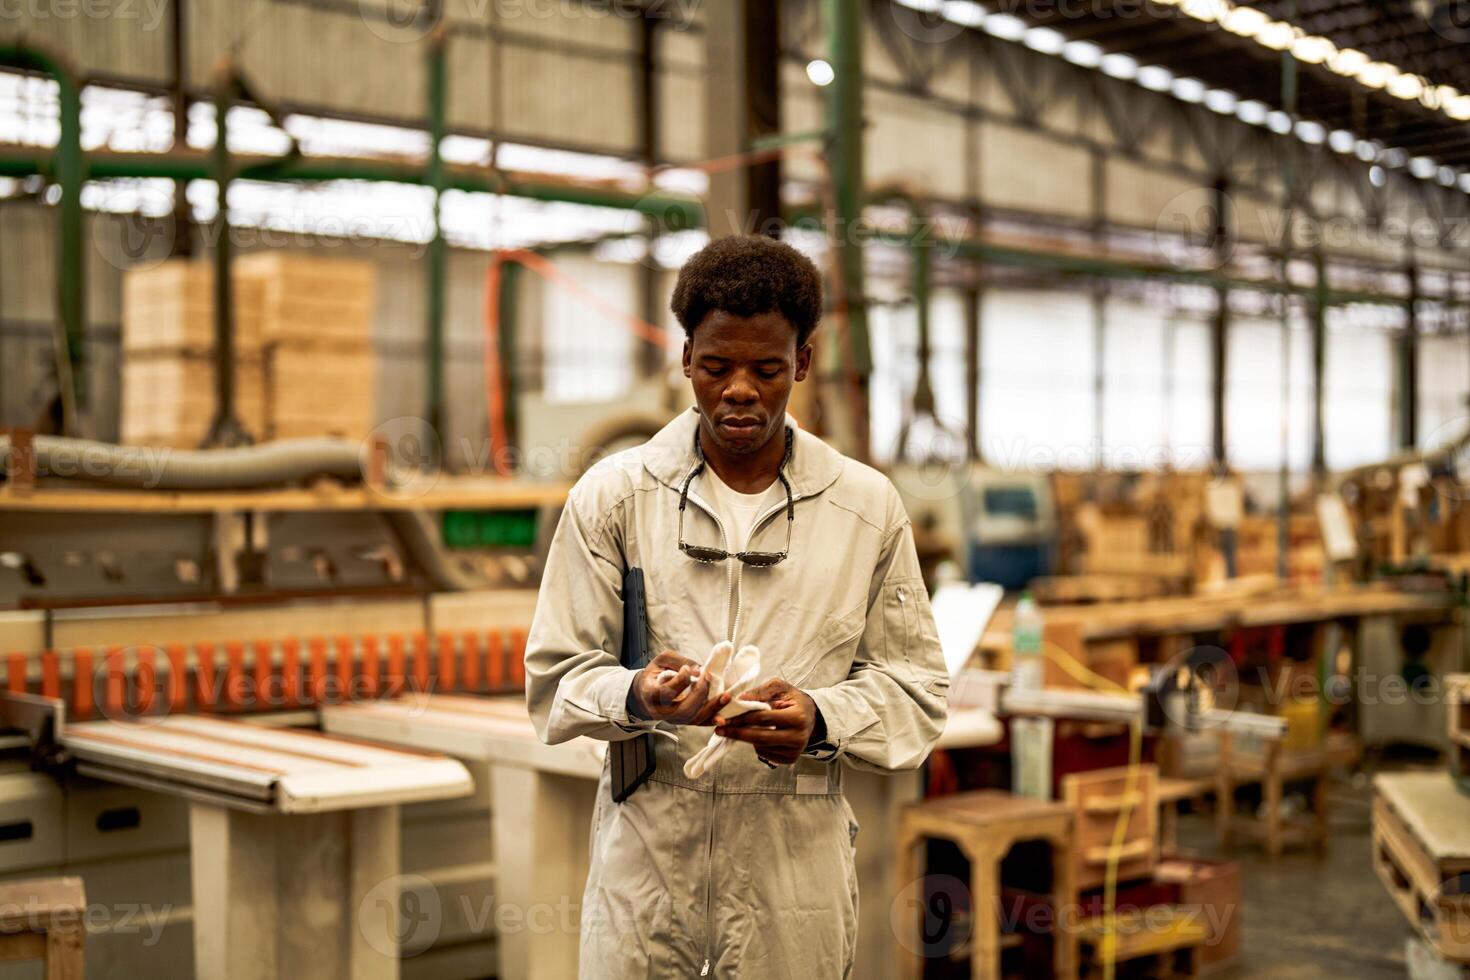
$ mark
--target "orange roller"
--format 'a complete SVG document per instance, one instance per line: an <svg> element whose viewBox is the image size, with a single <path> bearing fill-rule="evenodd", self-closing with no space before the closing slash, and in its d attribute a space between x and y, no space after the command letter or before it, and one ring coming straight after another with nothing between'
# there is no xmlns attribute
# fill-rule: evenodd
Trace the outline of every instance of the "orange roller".
<svg viewBox="0 0 1470 980"><path fill-rule="evenodd" d="M86 719L92 715L94 706L93 695L93 655L91 649L82 647L75 649L73 656L74 703L73 712L78 719Z"/></svg>
<svg viewBox="0 0 1470 980"><path fill-rule="evenodd" d="M498 630L492 630L486 634L486 648L485 659L487 684L492 691L499 691L505 684L503 636Z"/></svg>
<svg viewBox="0 0 1470 980"><path fill-rule="evenodd" d="M398 634L389 635L388 643L387 692L391 697L401 693L404 685L405 671L405 655L404 640L402 636Z"/></svg>
<svg viewBox="0 0 1470 980"><path fill-rule="evenodd" d="M516 629L511 631L511 661L509 666L511 683L515 688L523 688L525 683L524 658L527 641L527 631L523 629Z"/></svg>
<svg viewBox="0 0 1470 980"><path fill-rule="evenodd" d="M113 646L108 649L106 654L105 701L107 716L111 718L121 718L125 712L126 687L128 675L123 647Z"/></svg>
<svg viewBox="0 0 1470 980"><path fill-rule="evenodd" d="M369 634L361 637L362 651L362 661L363 691L364 697L373 698L378 697L380 676L379 648L376 636Z"/></svg>
<svg viewBox="0 0 1470 980"><path fill-rule="evenodd" d="M480 661L477 632L469 631L462 635L463 648L462 665L462 682L464 689L473 690L479 690L480 666Z"/></svg>
<svg viewBox="0 0 1470 980"><path fill-rule="evenodd" d="M272 652L272 643L267 640L256 640L253 644L253 671L254 681L253 704L258 709L264 709L271 706Z"/></svg>
<svg viewBox="0 0 1470 980"><path fill-rule="evenodd" d="M456 685L455 654L455 639L452 633L442 632L438 634L438 658L436 682L437 689L442 692L453 691Z"/></svg>
<svg viewBox="0 0 1470 980"><path fill-rule="evenodd" d="M341 703L354 699L354 670L355 664L354 649L355 639L348 635L341 635L336 638L335 648L336 658L337 701Z"/></svg>
<svg viewBox="0 0 1470 980"><path fill-rule="evenodd" d="M284 705L290 707L298 705L300 701L300 655L299 642L294 636L281 640L282 656L282 680Z"/></svg>
<svg viewBox="0 0 1470 980"><path fill-rule="evenodd" d="M195 644L195 704L197 709L203 711L212 711L217 705L216 675L215 664L215 648L213 643L203 642Z"/></svg>
<svg viewBox="0 0 1470 980"><path fill-rule="evenodd" d="M149 714L154 707L157 682L156 649L148 645L137 650L137 662L135 678L136 696L136 709L139 714Z"/></svg>
<svg viewBox="0 0 1470 980"><path fill-rule="evenodd" d="M55 650L47 650L41 654L42 678L42 695L51 698L61 698L61 681L59 656Z"/></svg>
<svg viewBox="0 0 1470 980"><path fill-rule="evenodd" d="M426 692L429 688L429 660L427 636L421 632L415 634L413 640L413 659L412 663L413 681L417 691Z"/></svg>
<svg viewBox="0 0 1470 980"><path fill-rule="evenodd" d="M168 689L168 707L170 712L181 710L185 707L186 656L185 647L180 644L170 644L165 651L170 665Z"/></svg>
<svg viewBox="0 0 1470 980"><path fill-rule="evenodd" d="M17 652L13 652L7 655L8 679L8 689L9 693L22 694L27 693L27 671L26 654Z"/></svg>
<svg viewBox="0 0 1470 980"><path fill-rule="evenodd" d="M244 704L244 644L235 640L226 644L226 675L223 702L232 710L239 710Z"/></svg>
<svg viewBox="0 0 1470 980"><path fill-rule="evenodd" d="M307 693L312 702L319 704L324 700L324 690L327 671L327 644L324 637L317 636L308 638L309 659Z"/></svg>

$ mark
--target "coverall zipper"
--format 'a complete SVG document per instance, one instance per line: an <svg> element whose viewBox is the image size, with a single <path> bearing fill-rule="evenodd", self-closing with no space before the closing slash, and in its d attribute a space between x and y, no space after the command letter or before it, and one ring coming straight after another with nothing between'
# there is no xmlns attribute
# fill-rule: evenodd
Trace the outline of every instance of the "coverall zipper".
<svg viewBox="0 0 1470 980"><path fill-rule="evenodd" d="M712 789L710 795L705 871L706 915L705 957L699 975L703 977L708 975L711 968L711 952L713 934L712 911L712 878L715 794ZM727 638L732 645L736 644L740 613L739 584L744 563L732 558L727 559L728 573L727 609L728 625ZM720 531L723 550L730 551L730 541L723 522L713 509L691 490L688 499L705 511L716 523ZM755 534L775 515L786 508L784 499L781 504L759 516L749 529L741 550L748 550ZM793 495L792 505L801 497Z"/></svg>

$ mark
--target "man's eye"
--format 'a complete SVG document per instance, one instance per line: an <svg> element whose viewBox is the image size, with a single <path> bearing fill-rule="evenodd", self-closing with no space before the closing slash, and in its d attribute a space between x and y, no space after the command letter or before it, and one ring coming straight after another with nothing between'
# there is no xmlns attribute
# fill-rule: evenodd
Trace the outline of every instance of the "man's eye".
<svg viewBox="0 0 1470 980"><path fill-rule="evenodd" d="M761 377L768 380L772 380L778 377L781 373L781 369L779 368L761 370L759 373Z"/></svg>

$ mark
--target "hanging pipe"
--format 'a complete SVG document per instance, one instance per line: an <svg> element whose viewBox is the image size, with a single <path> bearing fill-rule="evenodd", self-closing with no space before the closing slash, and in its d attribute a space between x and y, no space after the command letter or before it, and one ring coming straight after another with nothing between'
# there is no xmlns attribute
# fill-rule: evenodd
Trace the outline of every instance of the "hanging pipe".
<svg viewBox="0 0 1470 980"><path fill-rule="evenodd" d="M83 337L85 326L85 270L81 194L87 171L81 148L80 88L75 76L62 57L36 45L10 42L0 43L0 66L42 72L57 82L61 132L55 153L49 156L47 175L60 188L61 196L58 209L58 261L57 328L55 335L57 385L63 411L64 432L74 436L79 430L79 413L87 407L86 369Z"/></svg>
<svg viewBox="0 0 1470 980"><path fill-rule="evenodd" d="M427 417L431 430L442 439L444 435L444 325L447 248L442 226L442 201L445 184L442 144L446 134L446 94L447 90L446 51L447 34L442 23L429 38L426 68L427 73L429 153L425 176L426 182L433 192L432 215L432 237L429 243L425 265L426 285L426 325Z"/></svg>
<svg viewBox="0 0 1470 980"><path fill-rule="evenodd" d="M254 440L238 419L236 408L235 371L235 327L232 273L232 233L229 221L229 191L233 177L233 166L228 145L228 117L237 83L237 77L232 63L226 60L216 70L214 103L216 126L215 144L211 155L217 192L217 212L214 224L214 382L216 398L215 413L203 448L231 447L250 443Z"/></svg>

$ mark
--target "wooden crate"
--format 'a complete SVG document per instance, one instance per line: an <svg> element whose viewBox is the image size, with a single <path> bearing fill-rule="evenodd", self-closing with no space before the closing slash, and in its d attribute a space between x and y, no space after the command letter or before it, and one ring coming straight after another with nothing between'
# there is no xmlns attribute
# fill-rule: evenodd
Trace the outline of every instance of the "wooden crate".
<svg viewBox="0 0 1470 980"><path fill-rule="evenodd" d="M1460 963L1470 963L1470 800L1457 793L1445 773L1427 772L1381 774L1374 781L1373 820L1373 862L1376 873L1410 923L1443 958Z"/></svg>
<svg viewBox="0 0 1470 980"><path fill-rule="evenodd" d="M1195 921L1205 926L1205 937L1199 951L1199 966L1207 967L1233 959L1239 955L1241 944L1241 890L1240 867L1237 862L1213 861L1181 857L1167 857L1160 861L1155 880L1176 884L1180 889L1179 900L1181 909L1193 913Z"/></svg>
<svg viewBox="0 0 1470 980"><path fill-rule="evenodd" d="M1130 811L1125 832L1119 847L1116 880L1120 882L1146 877L1152 873L1158 854L1158 771L1154 765L1140 765L1130 792L1128 768L1118 768L1071 774L1062 778L1062 799L1074 813L1074 876L1079 891L1097 887L1105 883L1120 812L1126 808Z"/></svg>
<svg viewBox="0 0 1470 980"><path fill-rule="evenodd" d="M264 392L268 438L279 439L327 436L357 440L365 438L375 422L376 357L373 350L352 345L306 345L279 343L267 346L264 361Z"/></svg>
<svg viewBox="0 0 1470 980"><path fill-rule="evenodd" d="M274 250L241 256L236 262L237 272L260 288L261 338L263 343L358 345L365 348L371 343L375 304L375 265L367 260L321 256L310 253Z"/></svg>
<svg viewBox="0 0 1470 980"><path fill-rule="evenodd" d="M172 351L207 352L214 348L214 268L210 262L181 259L168 261L151 268L126 271L124 276L121 345L123 353ZM261 342L261 284L237 272L234 292L234 345L237 353L246 357L258 352Z"/></svg>
<svg viewBox="0 0 1470 980"><path fill-rule="evenodd" d="M211 355L185 352L126 353L122 366L120 426L122 443L196 449L206 437L216 412L214 361ZM237 359L235 366L236 416L252 436L262 439L265 429L264 380L259 357Z"/></svg>

